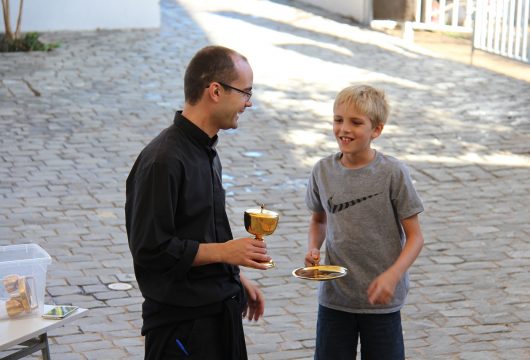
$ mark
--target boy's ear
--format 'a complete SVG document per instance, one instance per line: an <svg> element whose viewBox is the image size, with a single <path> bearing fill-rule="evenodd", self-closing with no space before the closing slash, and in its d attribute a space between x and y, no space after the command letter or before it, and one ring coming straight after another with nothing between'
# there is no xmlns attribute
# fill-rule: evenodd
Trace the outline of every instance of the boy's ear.
<svg viewBox="0 0 530 360"><path fill-rule="evenodd" d="M372 140L380 136L383 130L384 126L384 124L379 124L374 128L371 136Z"/></svg>

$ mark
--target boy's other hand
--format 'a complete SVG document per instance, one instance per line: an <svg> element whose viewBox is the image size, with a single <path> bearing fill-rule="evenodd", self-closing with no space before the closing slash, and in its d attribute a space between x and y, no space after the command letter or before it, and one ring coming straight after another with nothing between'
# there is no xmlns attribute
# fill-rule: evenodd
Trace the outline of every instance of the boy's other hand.
<svg viewBox="0 0 530 360"><path fill-rule="evenodd" d="M307 252L307 253L305 257L305 266L308 267L314 266L318 266L320 262L320 250L316 249L312 249Z"/></svg>
<svg viewBox="0 0 530 360"><path fill-rule="evenodd" d="M369 303L373 305L378 304L389 304L392 299L394 294L395 288L399 280L399 276L390 271L386 271L378 276L369 286L367 291Z"/></svg>

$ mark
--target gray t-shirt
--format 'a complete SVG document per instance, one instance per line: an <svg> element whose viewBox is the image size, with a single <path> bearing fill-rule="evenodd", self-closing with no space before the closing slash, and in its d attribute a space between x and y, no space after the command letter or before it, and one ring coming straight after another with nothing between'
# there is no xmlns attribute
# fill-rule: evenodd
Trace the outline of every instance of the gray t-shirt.
<svg viewBox="0 0 530 360"><path fill-rule="evenodd" d="M405 274L397 286L391 303L386 305L372 305L368 302L367 289L370 283L393 264L401 253L405 238L400 221L423 211L422 202L415 190L406 166L395 158L376 152L375 160L361 169L348 169L340 163L340 152L322 159L314 166L308 185L306 196L306 204L312 212L325 212L327 217L325 248L326 253L325 264L345 266L349 273L344 277L330 281L321 282L319 290L319 303L324 306L341 311L360 313L388 313L397 311L403 306L409 287L408 273Z"/></svg>

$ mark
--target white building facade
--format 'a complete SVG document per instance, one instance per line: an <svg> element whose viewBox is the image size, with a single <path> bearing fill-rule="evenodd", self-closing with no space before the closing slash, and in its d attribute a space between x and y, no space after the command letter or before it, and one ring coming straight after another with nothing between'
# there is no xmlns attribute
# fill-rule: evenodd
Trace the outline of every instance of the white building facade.
<svg viewBox="0 0 530 360"><path fill-rule="evenodd" d="M22 27L22 32L35 31L41 32L50 31L71 31L105 29L151 28L160 27L160 9L159 0L25 0L23 4ZM11 27L15 29L19 6L19 0L10 0ZM0 13L4 12L0 6Z"/></svg>

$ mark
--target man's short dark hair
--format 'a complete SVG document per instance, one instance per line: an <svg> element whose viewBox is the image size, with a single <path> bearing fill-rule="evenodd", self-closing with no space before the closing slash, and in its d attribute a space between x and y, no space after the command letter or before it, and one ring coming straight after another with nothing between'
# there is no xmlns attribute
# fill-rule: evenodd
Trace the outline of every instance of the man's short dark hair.
<svg viewBox="0 0 530 360"><path fill-rule="evenodd" d="M207 46L198 51L191 60L186 70L184 81L184 93L186 103L193 105L199 101L205 88L213 81L226 83L228 84L237 79L238 75L235 69L233 58L238 57L246 61L248 61L244 56L233 50L222 46Z"/></svg>

